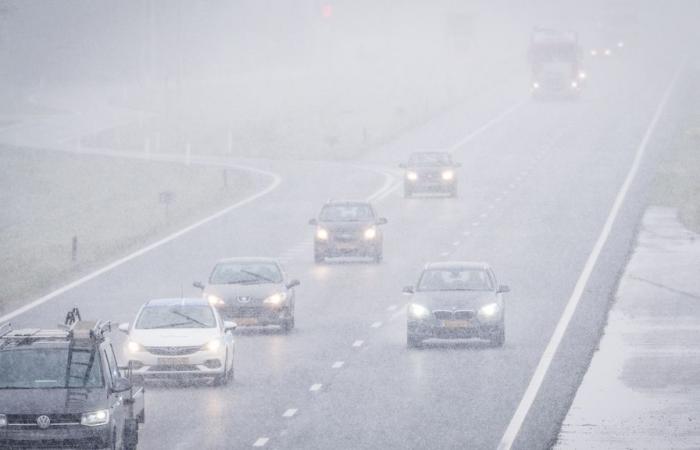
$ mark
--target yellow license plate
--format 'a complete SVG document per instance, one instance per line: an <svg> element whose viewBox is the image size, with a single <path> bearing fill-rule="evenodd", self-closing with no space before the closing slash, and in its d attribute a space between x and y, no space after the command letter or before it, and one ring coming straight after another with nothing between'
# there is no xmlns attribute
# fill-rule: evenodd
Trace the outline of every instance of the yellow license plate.
<svg viewBox="0 0 700 450"><path fill-rule="evenodd" d="M179 357L176 357L172 358L159 358L157 359L158 363L158 365L170 366L183 365L188 365L189 363L189 359L187 358Z"/></svg>
<svg viewBox="0 0 700 450"><path fill-rule="evenodd" d="M241 326L245 326L256 325L259 321L255 318L240 318L238 319L234 319L234 321L237 325Z"/></svg>
<svg viewBox="0 0 700 450"><path fill-rule="evenodd" d="M465 328L470 326L470 321L466 320L445 320L443 323L446 328Z"/></svg>

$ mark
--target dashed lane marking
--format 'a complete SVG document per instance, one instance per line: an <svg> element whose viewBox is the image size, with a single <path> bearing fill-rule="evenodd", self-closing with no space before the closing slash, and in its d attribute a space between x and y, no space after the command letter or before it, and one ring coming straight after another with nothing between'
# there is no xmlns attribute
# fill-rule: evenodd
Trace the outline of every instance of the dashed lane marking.
<svg viewBox="0 0 700 450"><path fill-rule="evenodd" d="M293 417L297 412L299 410L295 408L289 408L291 409L287 409L283 414L282 417L289 418Z"/></svg>
<svg viewBox="0 0 700 450"><path fill-rule="evenodd" d="M336 361L336 363L335 361L331 367L334 369L338 369L344 366L344 361Z"/></svg>
<svg viewBox="0 0 700 450"><path fill-rule="evenodd" d="M364 341L362 340L356 340L352 345L352 347L361 347L363 345Z"/></svg>
<svg viewBox="0 0 700 450"><path fill-rule="evenodd" d="M269 439L270 438L264 437L260 437L262 438L257 439L253 445L253 447L263 447L268 443Z"/></svg>
<svg viewBox="0 0 700 450"><path fill-rule="evenodd" d="M318 383L317 384L313 384L309 389L309 391L314 392L318 391L322 388L322 384Z"/></svg>
<svg viewBox="0 0 700 450"><path fill-rule="evenodd" d="M378 328L382 326L382 322L381 321L377 321L375 322L370 326L373 328Z"/></svg>

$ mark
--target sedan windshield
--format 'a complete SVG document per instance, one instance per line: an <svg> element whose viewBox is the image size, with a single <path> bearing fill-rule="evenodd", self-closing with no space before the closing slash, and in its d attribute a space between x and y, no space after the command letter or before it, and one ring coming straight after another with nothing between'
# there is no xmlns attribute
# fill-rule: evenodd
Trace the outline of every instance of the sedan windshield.
<svg viewBox="0 0 700 450"><path fill-rule="evenodd" d="M226 262L217 264L213 271L209 281L212 284L260 284L273 283L277 284L282 282L282 275L277 264L270 262Z"/></svg>
<svg viewBox="0 0 700 450"><path fill-rule="evenodd" d="M140 329L191 328L214 328L216 325L216 320L212 309L207 305L187 305L169 306L160 305L156 306L146 306L142 311L136 323L135 328Z"/></svg>
<svg viewBox="0 0 700 450"><path fill-rule="evenodd" d="M73 367L68 371L69 352L67 348L27 348L7 350L0 352L0 389L28 389L101 387L103 383L100 358L96 352L86 355L82 353L77 357L73 354Z"/></svg>
<svg viewBox="0 0 700 450"><path fill-rule="evenodd" d="M454 269L430 269L423 272L419 281L418 286L418 291L448 291L457 290L480 291L490 291L494 289L492 280L488 272L482 269L472 269L456 268Z"/></svg>
<svg viewBox="0 0 700 450"><path fill-rule="evenodd" d="M320 214L320 220L325 222L346 221L365 221L373 219L373 212L371 206L364 204L345 204L341 205L330 205L324 206Z"/></svg>
<svg viewBox="0 0 700 450"><path fill-rule="evenodd" d="M443 153L428 152L426 153L415 153L411 155L409 161L409 165L414 166L447 166L452 164L451 158L449 154Z"/></svg>

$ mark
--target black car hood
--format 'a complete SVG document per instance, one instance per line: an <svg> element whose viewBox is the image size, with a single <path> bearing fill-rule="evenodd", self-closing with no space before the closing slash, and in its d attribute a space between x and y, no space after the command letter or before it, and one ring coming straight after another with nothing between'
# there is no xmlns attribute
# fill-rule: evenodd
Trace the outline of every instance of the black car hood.
<svg viewBox="0 0 700 450"><path fill-rule="evenodd" d="M422 305L431 310L440 309L450 310L455 309L462 309L477 310L483 306L492 303L501 303L500 295L492 291L425 291L421 292L417 292L410 302Z"/></svg>
<svg viewBox="0 0 700 450"><path fill-rule="evenodd" d="M77 388L69 389L0 389L0 408L3 414L71 414L88 412L107 408L107 397L105 388L85 389ZM69 401L69 394L71 394L71 400Z"/></svg>

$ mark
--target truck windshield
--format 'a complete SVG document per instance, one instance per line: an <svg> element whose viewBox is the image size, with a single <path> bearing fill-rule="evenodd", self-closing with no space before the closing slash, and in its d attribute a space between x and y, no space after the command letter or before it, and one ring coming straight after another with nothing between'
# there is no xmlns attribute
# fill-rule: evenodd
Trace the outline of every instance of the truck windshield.
<svg viewBox="0 0 700 450"><path fill-rule="evenodd" d="M103 380L99 355L95 352L73 352L72 361L72 367L68 371L69 355L68 347L64 348L27 348L7 350L0 352L0 389L24 389L90 387L103 387Z"/></svg>

